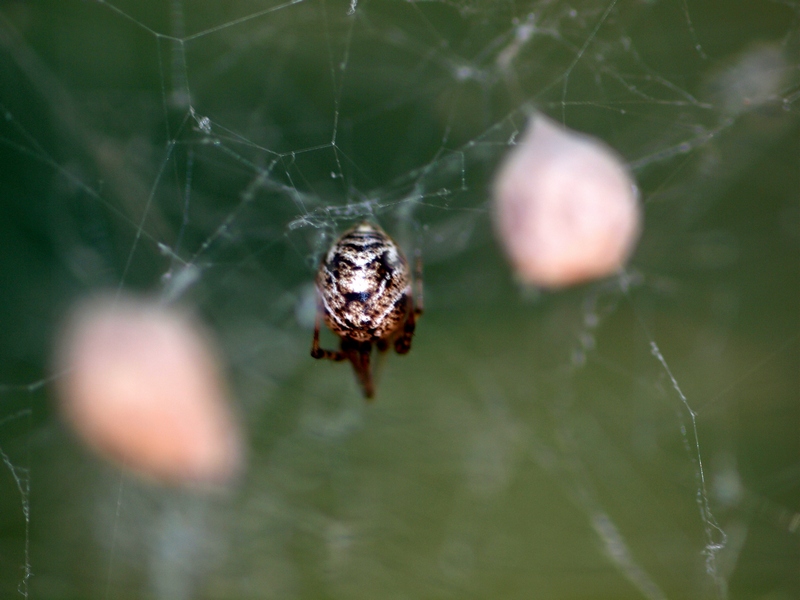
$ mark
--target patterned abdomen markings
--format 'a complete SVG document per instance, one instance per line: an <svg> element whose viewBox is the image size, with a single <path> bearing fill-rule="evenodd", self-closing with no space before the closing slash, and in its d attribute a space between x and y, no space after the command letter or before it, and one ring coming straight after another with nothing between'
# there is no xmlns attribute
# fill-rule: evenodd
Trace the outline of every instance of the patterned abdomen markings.
<svg viewBox="0 0 800 600"><path fill-rule="evenodd" d="M343 235L327 254L318 273L317 284L324 311L324 319L329 328L340 336L359 341L373 341L386 338L401 326L410 308L410 278L407 262L394 242L376 225L366 222L360 224Z"/></svg>

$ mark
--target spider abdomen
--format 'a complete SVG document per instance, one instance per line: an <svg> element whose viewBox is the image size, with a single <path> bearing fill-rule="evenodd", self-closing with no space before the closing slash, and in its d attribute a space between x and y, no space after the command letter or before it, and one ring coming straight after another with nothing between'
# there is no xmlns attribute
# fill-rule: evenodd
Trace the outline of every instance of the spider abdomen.
<svg viewBox="0 0 800 600"><path fill-rule="evenodd" d="M401 327L410 309L411 279L407 262L400 249L380 227L368 222L363 222L343 234L326 255L320 267L316 282L327 326L339 336L362 342L386 339Z"/></svg>

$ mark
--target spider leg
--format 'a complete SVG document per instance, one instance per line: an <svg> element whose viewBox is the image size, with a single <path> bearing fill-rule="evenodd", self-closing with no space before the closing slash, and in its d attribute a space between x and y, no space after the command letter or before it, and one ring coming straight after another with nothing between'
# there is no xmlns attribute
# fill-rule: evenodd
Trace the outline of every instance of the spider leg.
<svg viewBox="0 0 800 600"><path fill-rule="evenodd" d="M416 258L415 278L414 279L416 302L413 309L415 313L416 317L418 317L422 315L424 309L423 296L423 285L422 262L421 254L418 251Z"/></svg>
<svg viewBox="0 0 800 600"><path fill-rule="evenodd" d="M368 346L354 352L350 358L364 395L367 400L373 399L375 390L370 362L371 348Z"/></svg>
<svg viewBox="0 0 800 600"><path fill-rule="evenodd" d="M342 338L341 345L342 349L342 353L352 364L358 381L364 395L367 400L374 398L374 383L372 374L371 363L372 342L368 341L360 342L350 338Z"/></svg>
<svg viewBox="0 0 800 600"><path fill-rule="evenodd" d="M417 254L415 275L414 282L414 295L408 297L408 313L401 332L394 342L395 351L399 354L405 354L409 352L418 317L422 315L424 308L423 302L422 265L421 255Z"/></svg>
<svg viewBox="0 0 800 600"><path fill-rule="evenodd" d="M319 340L320 330L320 312L318 309L315 323L315 327L311 352L311 356L316 359L327 359L337 361L341 361L348 358L347 354L341 351L333 351L320 348Z"/></svg>
<svg viewBox="0 0 800 600"><path fill-rule="evenodd" d="M399 336L395 339L394 344L395 351L399 354L405 354L409 352L411 347L411 343L416 325L416 317L420 314L414 305L413 297L409 296L407 300L409 308L405 322Z"/></svg>

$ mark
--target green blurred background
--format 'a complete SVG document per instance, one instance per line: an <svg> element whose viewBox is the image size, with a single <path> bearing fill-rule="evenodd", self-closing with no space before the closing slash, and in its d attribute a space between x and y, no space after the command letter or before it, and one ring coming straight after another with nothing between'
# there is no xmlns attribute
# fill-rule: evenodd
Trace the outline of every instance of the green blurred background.
<svg viewBox="0 0 800 600"><path fill-rule="evenodd" d="M0 195L0 452L0 595L4 598L544 598L800 598L800 4L793 1L650 1L418 2L343 2L58 1L0 4ZM73 303L107 289L151 294L193 309L218 336L248 440L248 467L242 482L228 491L206 495L149 486L90 455L55 417L50 354L59 324ZM646 227L625 275L554 294L519 288L491 234L489 194L492 173L534 109L609 143L628 161L640 187ZM374 217L410 252L424 256L426 311L408 357L389 356L381 369L376 403L365 405L349 367L310 360L314 266L332 239L353 221Z"/></svg>

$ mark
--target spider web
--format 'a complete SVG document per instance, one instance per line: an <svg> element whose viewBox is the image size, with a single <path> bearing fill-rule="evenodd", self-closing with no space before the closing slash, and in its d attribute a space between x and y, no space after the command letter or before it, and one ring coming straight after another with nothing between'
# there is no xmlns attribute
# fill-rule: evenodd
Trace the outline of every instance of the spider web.
<svg viewBox="0 0 800 600"><path fill-rule="evenodd" d="M0 8L3 195L0 411L1 502L0 588L4 597L45 598L410 598L437 597L791 598L800 595L800 454L798 426L800 155L799 3L789 0L724 3L600 0L508 2L122 1L10 3ZM207 496L149 487L87 454L57 420L51 401L50 349L61 319L74 301L108 289L146 293L193 308L217 332L246 427L250 456L245 480L226 494ZM623 156L639 181L646 227L632 265L611 279L552 294L516 286L491 232L490 177L535 110L607 142ZM376 403L365 406L349 368L308 358L314 315L313 276L321 255L342 230L362 218L376 219L407 251L424 258L426 311L408 357L390 356L379 373Z"/></svg>

